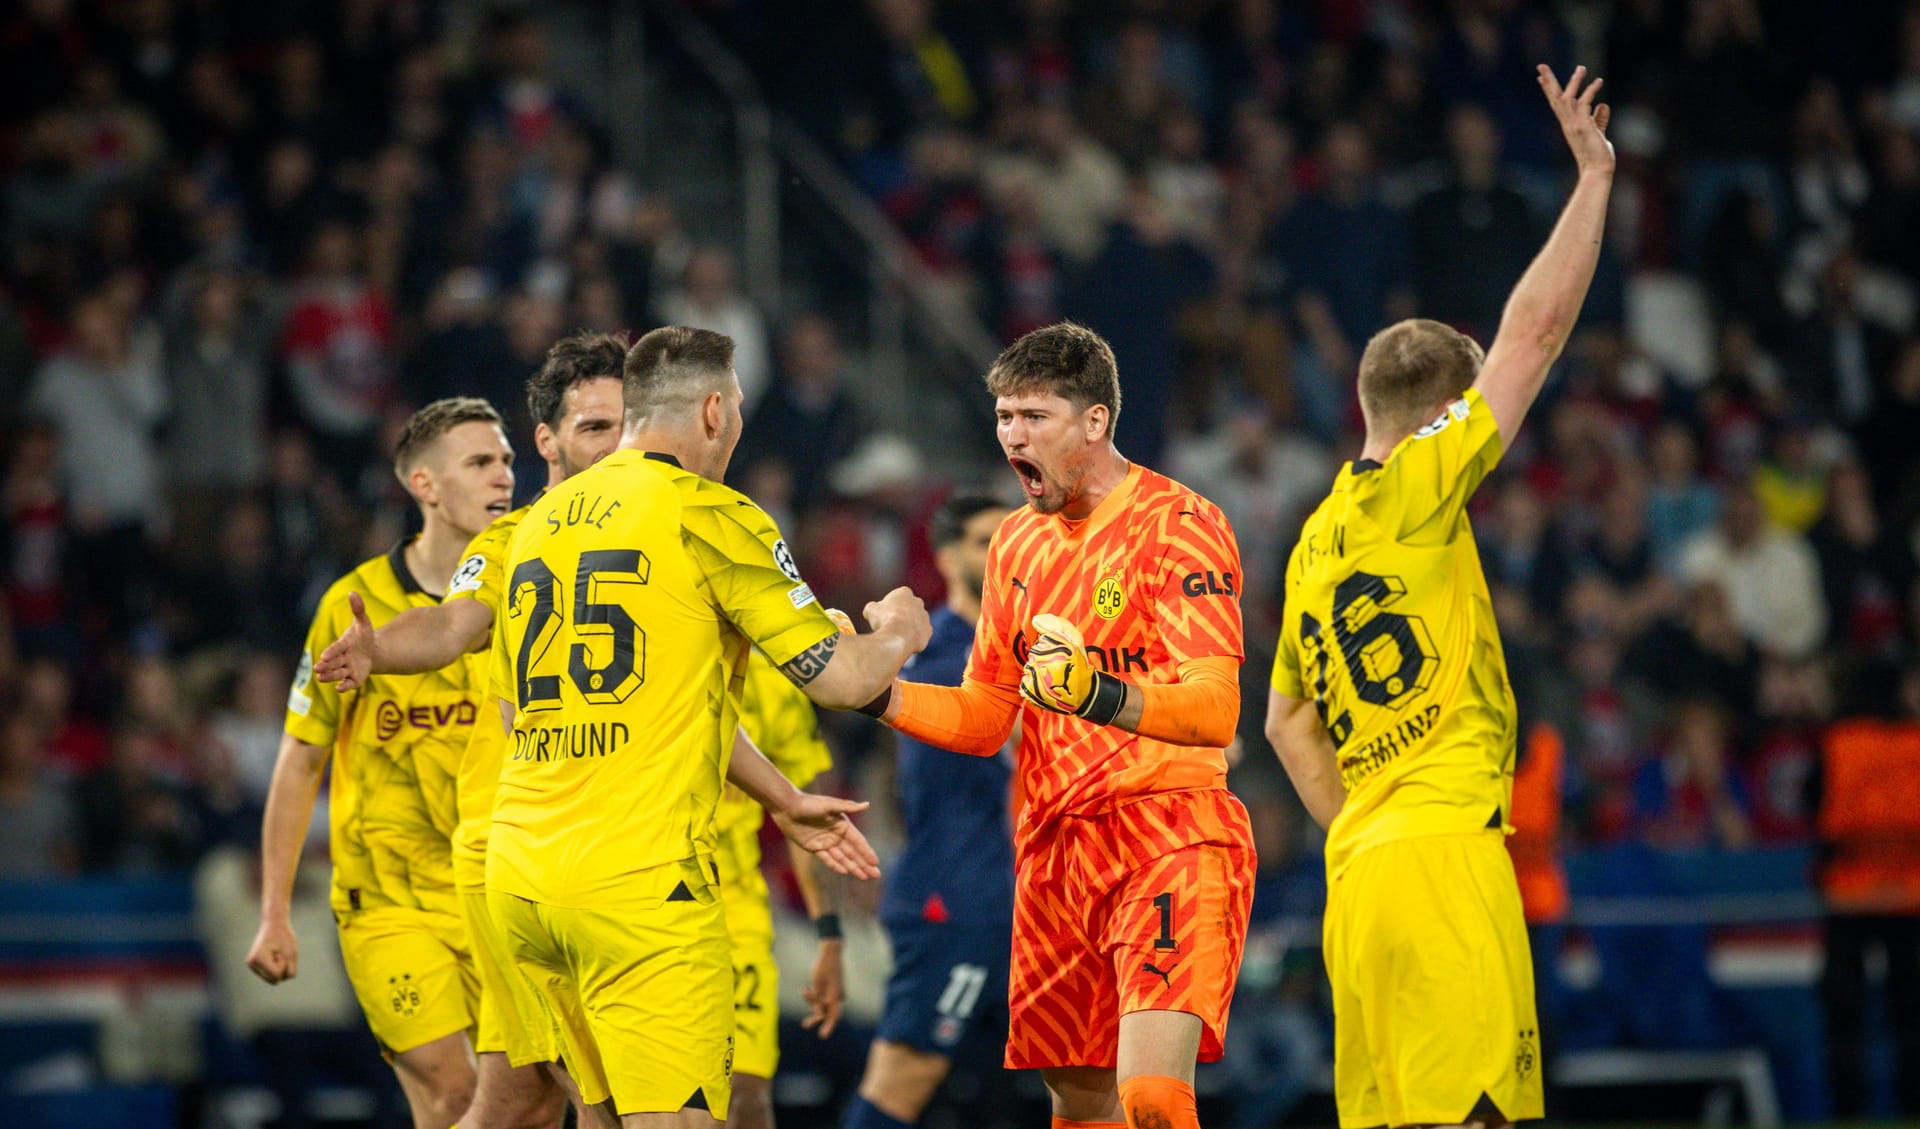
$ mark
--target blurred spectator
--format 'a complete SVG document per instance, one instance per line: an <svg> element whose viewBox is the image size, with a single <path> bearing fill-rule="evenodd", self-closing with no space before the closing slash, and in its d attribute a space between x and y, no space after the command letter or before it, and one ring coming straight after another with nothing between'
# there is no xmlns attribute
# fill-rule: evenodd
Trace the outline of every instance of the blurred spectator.
<svg viewBox="0 0 1920 1129"><path fill-rule="evenodd" d="M45 741L49 756L59 772L75 778L89 772L105 762L108 750L108 732L84 712L76 710L74 680L64 660L48 657L35 657L28 661L21 675L21 697L16 709L36 722Z"/></svg>
<svg viewBox="0 0 1920 1129"><path fill-rule="evenodd" d="M789 481L793 506L807 512L824 500L827 476L838 463L854 453L866 428L858 404L843 384L845 361L833 322L818 314L802 314L794 319L784 334L781 377L763 398L746 425L734 463L746 469L764 460L782 463Z"/></svg>
<svg viewBox="0 0 1920 1129"><path fill-rule="evenodd" d="M275 651L244 652L231 676L231 687L229 696L209 717L209 736L225 750L232 763L233 770L251 803L264 806L285 720L285 698L293 675Z"/></svg>
<svg viewBox="0 0 1920 1129"><path fill-rule="evenodd" d="M771 381L769 334L764 316L750 298L739 292L733 255L715 245L696 249L687 261L679 289L664 298L659 314L664 323L689 326L727 334L735 341L734 366L744 394L743 411L752 413Z"/></svg>
<svg viewBox="0 0 1920 1129"><path fill-rule="evenodd" d="M5 480L6 592L11 625L23 647L40 652L70 655L75 641L70 637L72 552L69 518L59 473L60 449L58 433L50 425L35 423L19 431Z"/></svg>
<svg viewBox="0 0 1920 1129"><path fill-rule="evenodd" d="M1849 653L1868 658L1884 658L1899 647L1901 599L1916 577L1915 549L1882 523L1865 474L1857 463L1846 462L1835 468L1828 482L1826 513L1811 535L1818 556L1830 630Z"/></svg>
<svg viewBox="0 0 1920 1129"><path fill-rule="evenodd" d="M1163 124L1176 113L1192 105L1190 98L1177 87L1166 70L1166 50L1160 25L1146 19L1135 19L1126 23L1114 38L1110 70L1086 88L1081 116L1091 136L1102 144L1125 165L1132 168L1143 167L1159 148Z"/></svg>
<svg viewBox="0 0 1920 1129"><path fill-rule="evenodd" d="M54 425L60 436L61 469L75 537L74 555L89 604L104 611L111 625L123 626L151 579L146 539L159 514L160 472L156 437L167 408L167 393L157 354L131 340L131 324L104 290L86 298L73 313L74 347L49 359L39 373L30 397L31 410Z"/></svg>
<svg viewBox="0 0 1920 1129"><path fill-rule="evenodd" d="M1244 574L1238 581L1243 604L1251 610L1276 598L1291 544L1310 506L1316 504L1335 472L1329 452L1294 431L1278 428L1264 405L1244 404L1225 414L1219 427L1177 443L1167 456L1168 473L1219 505L1231 523L1241 550Z"/></svg>
<svg viewBox="0 0 1920 1129"><path fill-rule="evenodd" d="M1661 565L1671 571L1677 564L1681 548L1697 534L1712 526L1719 512L1720 497L1700 473L1697 441L1691 428L1683 420L1664 420L1652 436L1649 453L1650 480L1647 491L1647 519L1649 544Z"/></svg>
<svg viewBox="0 0 1920 1129"><path fill-rule="evenodd" d="M173 410L166 437L168 479L172 489L178 546L188 556L201 552L209 541L217 516L241 493L260 480L266 465L269 357L276 325L271 310L249 280L230 270L215 268L181 278L169 301L166 323L166 373Z"/></svg>
<svg viewBox="0 0 1920 1129"><path fill-rule="evenodd" d="M1406 218L1412 269L1422 314L1455 325L1483 340L1490 338L1512 286L1537 252L1541 240L1524 196L1505 181L1500 164L1500 134L1488 113L1472 104L1456 107L1449 116L1446 129L1449 157L1447 180L1414 202Z"/></svg>
<svg viewBox="0 0 1920 1129"><path fill-rule="evenodd" d="M334 465L358 465L368 454L379 415L395 394L393 351L396 332L393 310L384 296L370 289L361 268L358 228L342 220L328 220L317 229L309 246L305 274L291 298L280 348L296 406L304 423L323 447L323 458Z"/></svg>
<svg viewBox="0 0 1920 1129"><path fill-rule="evenodd" d="M78 783L76 798L82 835L81 863L84 870L129 873L184 870L194 859L198 842L198 827L186 782L178 771L167 764L166 739L160 731L137 725L126 725L114 732L109 760Z"/></svg>
<svg viewBox="0 0 1920 1129"><path fill-rule="evenodd" d="M73 838L77 823L68 790L51 765L40 719L23 709L9 707L0 723L0 876L9 879L45 878L74 871L79 858Z"/></svg>
<svg viewBox="0 0 1920 1129"><path fill-rule="evenodd" d="M1718 703L1707 700L1682 701L1670 715L1664 750L1641 766L1635 782L1637 823L1641 837L1654 845L1672 848L1691 848L1710 845L1736 849L1748 845L1753 837L1744 782L1731 772L1732 734L1729 716Z"/></svg>
<svg viewBox="0 0 1920 1129"><path fill-rule="evenodd" d="M1834 254L1819 277L1816 311L1799 326L1802 349L1798 364L1789 369L1790 390L1796 406L1847 426L1860 424L1872 410L1878 393L1876 374L1888 371L1898 344L1896 334L1862 312L1859 303L1860 267L1857 257L1848 249Z"/></svg>
<svg viewBox="0 0 1920 1129"><path fill-rule="evenodd" d="M1805 419L1788 418L1776 426L1765 456L1752 475L1753 489L1770 524L1796 534L1804 534L1819 521L1827 503L1828 479L1827 468L1815 453L1815 435Z"/></svg>
<svg viewBox="0 0 1920 1129"><path fill-rule="evenodd" d="M1819 878L1827 906L1825 929L1826 964L1821 983L1829 1040L1829 1075L1834 1115L1854 1118L1868 1113L1867 1052L1870 953L1878 952L1885 963L1886 1018L1895 1038L1898 1112L1907 1117L1920 1110L1920 850L1920 807L1913 800L1920 792L1920 667L1905 671L1891 719L1860 715L1838 722L1829 730L1824 745L1819 829L1823 851Z"/></svg>
<svg viewBox="0 0 1920 1129"><path fill-rule="evenodd" d="M1329 131L1319 154L1320 187L1302 198L1275 233L1277 251L1297 278L1296 312L1327 369L1344 381L1356 368L1361 348L1377 329L1414 311L1406 234L1402 219L1379 199L1369 139L1356 124L1342 121Z"/></svg>
<svg viewBox="0 0 1920 1129"><path fill-rule="evenodd" d="M1009 192L1024 193L1032 203L1038 228L1051 247L1073 264L1087 263L1100 250L1110 223L1125 204L1126 187L1124 171L1119 161L1101 145L1081 133L1068 106L1049 101L1037 105L1025 119L1026 132L1020 149L989 155L982 169L990 193L997 198Z"/></svg>
<svg viewBox="0 0 1920 1129"><path fill-rule="evenodd" d="M1165 429L1177 379L1176 320L1183 304L1200 296L1212 280L1211 263L1198 247L1181 236L1146 180L1137 177L1129 184L1123 212L1109 231L1103 248L1087 266L1078 285L1063 298L1065 314L1101 333L1108 341L1125 376L1126 401L1116 423L1117 438L1129 457L1150 466L1160 465L1166 438Z"/></svg>
<svg viewBox="0 0 1920 1129"><path fill-rule="evenodd" d="M1747 485L1730 486L1717 526L1694 537L1681 551L1680 572L1689 584L1711 581L1727 591L1734 617L1744 633L1764 652L1790 658L1804 657L1824 639L1827 625L1818 561L1804 537L1769 524L1757 495Z"/></svg>

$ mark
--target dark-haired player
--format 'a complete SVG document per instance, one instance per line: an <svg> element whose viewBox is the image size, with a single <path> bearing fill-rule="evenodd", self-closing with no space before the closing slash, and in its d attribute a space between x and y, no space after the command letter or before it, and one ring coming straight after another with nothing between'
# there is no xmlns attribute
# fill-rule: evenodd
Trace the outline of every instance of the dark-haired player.
<svg viewBox="0 0 1920 1129"><path fill-rule="evenodd" d="M1002 523L989 550L982 612L966 674L959 688L898 681L868 709L907 735L953 751L995 756L1019 719L1018 769L1025 803L1019 816L1007 1066L1040 1069L1051 1093L1056 1125L1129 1123L1195 1129L1194 1063L1219 1057L1250 908L1254 859L1246 811L1227 789L1224 750L1236 732L1243 647L1237 544L1222 511L1186 487L1126 459L1113 444L1121 396L1117 368L1108 343L1086 328L1064 323L1031 332L1004 350L986 376L995 399L999 439L1029 501Z"/></svg>

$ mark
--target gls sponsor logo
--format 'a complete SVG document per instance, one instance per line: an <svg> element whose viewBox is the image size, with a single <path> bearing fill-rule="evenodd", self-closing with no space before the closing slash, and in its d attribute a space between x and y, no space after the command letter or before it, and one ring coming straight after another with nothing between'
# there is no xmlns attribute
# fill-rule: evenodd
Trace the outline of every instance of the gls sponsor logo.
<svg viewBox="0 0 1920 1129"><path fill-rule="evenodd" d="M1087 644L1085 650L1093 664L1105 672L1116 674L1138 672L1144 673L1150 669L1145 656L1145 647L1110 648ZM1023 628L1016 636L1014 643L1014 654L1016 661L1024 665L1027 659L1030 645Z"/></svg>
<svg viewBox="0 0 1920 1129"><path fill-rule="evenodd" d="M1182 579L1182 590L1187 597L1198 597L1208 595L1236 596L1235 577L1232 572L1216 573L1208 571L1190 573Z"/></svg>
<svg viewBox="0 0 1920 1129"><path fill-rule="evenodd" d="M477 718L477 707L470 700L432 705L419 705L403 708L393 700L382 700L375 709L375 735L382 740L391 740L405 728L427 731L450 726L471 726Z"/></svg>

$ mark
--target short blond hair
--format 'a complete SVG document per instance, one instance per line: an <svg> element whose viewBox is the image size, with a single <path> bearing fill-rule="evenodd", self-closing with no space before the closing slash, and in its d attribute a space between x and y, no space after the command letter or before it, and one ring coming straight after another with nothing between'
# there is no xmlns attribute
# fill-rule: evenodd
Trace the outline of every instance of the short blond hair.
<svg viewBox="0 0 1920 1129"><path fill-rule="evenodd" d="M434 401L419 409L410 416L395 447L394 458L395 473L403 482L437 440L459 425L471 422L483 422L502 427L502 418L488 401L474 397L450 397Z"/></svg>
<svg viewBox="0 0 1920 1129"><path fill-rule="evenodd" d="M1406 435L1429 421L1436 409L1470 388L1484 360L1484 351L1470 337L1440 322L1419 318L1403 320L1377 333L1367 344L1359 365L1358 392L1369 434L1378 437Z"/></svg>

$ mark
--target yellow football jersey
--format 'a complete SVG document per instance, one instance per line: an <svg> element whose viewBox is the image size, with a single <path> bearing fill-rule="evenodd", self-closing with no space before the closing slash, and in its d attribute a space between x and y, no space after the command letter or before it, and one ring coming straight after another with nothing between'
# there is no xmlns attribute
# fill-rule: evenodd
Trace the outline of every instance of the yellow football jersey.
<svg viewBox="0 0 1920 1129"><path fill-rule="evenodd" d="M319 604L290 694L285 730L295 738L333 751L330 795L333 906L342 911L391 906L426 908L457 915L451 860L451 839L456 823L455 773L481 707L477 686L483 656L474 655L439 671L416 675L375 675L359 690L343 695L333 685L312 680L312 662L353 622L347 594L358 591L376 628L406 609L436 603L406 568L403 543L384 556L365 562L330 587Z"/></svg>
<svg viewBox="0 0 1920 1129"><path fill-rule="evenodd" d="M1465 508L1468 500L1502 455L1502 441L1490 409L1475 389L1395 447L1383 464L1351 463L1338 473L1329 496L1306 521L1286 571L1285 619L1271 684L1283 696L1315 700L1336 747L1347 799L1327 835L1328 873L1337 875L1358 852L1378 843L1411 836L1507 826L1515 742L1515 707L1488 590Z"/></svg>
<svg viewBox="0 0 1920 1129"><path fill-rule="evenodd" d="M634 908L631 877L643 870L691 858L710 859L716 848L715 814L737 718L750 642L780 666L837 631L803 581L771 518L742 494L685 470L667 456L622 450L571 478L534 504L510 540L504 614L496 619L491 670L493 691L516 705L516 721L500 772L487 860L487 887L546 904L583 909Z"/></svg>
<svg viewBox="0 0 1920 1129"><path fill-rule="evenodd" d="M831 766L831 754L821 737L813 703L757 648L750 655L738 722L749 738L790 781L803 788ZM736 786L725 786L716 814L717 851L715 857L723 891L766 897L768 892L760 867L759 834L765 818L764 809Z"/></svg>
<svg viewBox="0 0 1920 1129"><path fill-rule="evenodd" d="M459 765L457 780L458 823L453 840L453 867L457 886L465 890L484 887L487 842L506 734L499 722L495 697L486 691L490 683L487 661L479 661L476 683L484 709L481 723L475 725ZM505 556L512 534L532 505L503 514L473 539L447 590L447 600L474 599L488 607L498 622L502 601Z"/></svg>

